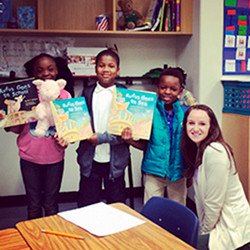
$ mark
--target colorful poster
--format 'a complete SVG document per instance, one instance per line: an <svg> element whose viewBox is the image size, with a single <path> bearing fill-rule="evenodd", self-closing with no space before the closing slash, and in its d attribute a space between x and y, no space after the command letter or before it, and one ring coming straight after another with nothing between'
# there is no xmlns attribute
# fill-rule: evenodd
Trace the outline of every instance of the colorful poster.
<svg viewBox="0 0 250 250"><path fill-rule="evenodd" d="M55 100L51 102L51 107L57 132L59 137L64 139L69 143L85 139L91 137L93 133L90 122L90 118L86 102L84 97L79 97L75 98L61 100Z"/></svg>
<svg viewBox="0 0 250 250"><path fill-rule="evenodd" d="M132 128L133 136L134 139L149 139L151 131L153 114L154 109L157 97L155 93L151 92L141 91L123 88L116 88L114 95L108 125L108 132L117 135L121 135L122 130L127 127Z"/></svg>
<svg viewBox="0 0 250 250"><path fill-rule="evenodd" d="M36 86L31 82L35 79L31 78L25 79L9 82L3 83L0 84L0 110L1 116L0 123L0 127L8 127L27 123L32 122L37 120L35 110L36 105L40 102L39 101Z"/></svg>
<svg viewBox="0 0 250 250"><path fill-rule="evenodd" d="M249 39L250 29L249 25L250 21L250 0L224 0L224 28L223 51L223 75L235 75L250 74L249 66L247 67L250 56L250 48Z"/></svg>

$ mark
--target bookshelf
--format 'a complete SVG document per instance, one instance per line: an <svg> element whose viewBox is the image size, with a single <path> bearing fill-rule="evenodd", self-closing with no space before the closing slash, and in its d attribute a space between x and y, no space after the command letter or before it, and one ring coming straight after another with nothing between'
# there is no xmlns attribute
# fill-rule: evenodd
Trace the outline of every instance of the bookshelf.
<svg viewBox="0 0 250 250"><path fill-rule="evenodd" d="M16 7L21 6L35 6L37 16L36 25L36 29L0 29L1 34L26 35L50 35L79 36L143 36L187 35L192 35L193 15L193 0L181 0L181 32L135 31L125 31L117 30L117 15L118 5L117 0L91 0L93 1L85 0L36 0L12 0L12 12L14 17L16 17ZM109 31L97 31L95 25L95 17L101 14L107 14L109 17ZM144 16L146 16L151 0L133 0L135 9L140 12Z"/></svg>

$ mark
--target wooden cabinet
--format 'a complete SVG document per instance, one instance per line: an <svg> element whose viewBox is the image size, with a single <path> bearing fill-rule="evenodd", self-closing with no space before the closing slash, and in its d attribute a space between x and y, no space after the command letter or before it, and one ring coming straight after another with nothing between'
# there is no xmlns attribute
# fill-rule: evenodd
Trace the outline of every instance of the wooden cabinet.
<svg viewBox="0 0 250 250"><path fill-rule="evenodd" d="M31 34L42 33L48 33L63 34L67 35L71 34L75 35L92 34L97 36L102 35L127 35L131 36L136 35L192 35L193 11L193 0L181 0L181 32L160 32L140 31L134 32L122 31L118 31L116 23L117 21L117 11L118 9L117 0L60 0L12 0L13 10L13 16L16 17L16 6L35 6L37 17L37 26L35 30L13 29L1 29L0 33L9 33L20 34L27 33ZM97 31L95 25L95 17L101 14L105 14L109 16L109 31ZM145 16L146 16L151 0L133 0L134 4L134 8Z"/></svg>
<svg viewBox="0 0 250 250"><path fill-rule="evenodd" d="M225 139L230 145L233 149L234 154L237 166L237 169L247 197L247 198L250 203L250 116L236 114L228 113L223 113L222 118L222 131Z"/></svg>

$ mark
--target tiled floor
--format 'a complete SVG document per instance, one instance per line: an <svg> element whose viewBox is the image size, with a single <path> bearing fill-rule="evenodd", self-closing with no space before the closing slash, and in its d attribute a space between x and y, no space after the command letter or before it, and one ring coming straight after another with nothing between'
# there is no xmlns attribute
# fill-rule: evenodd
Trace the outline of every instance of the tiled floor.
<svg viewBox="0 0 250 250"><path fill-rule="evenodd" d="M27 215L26 206L19 206L17 207L0 207L0 230L2 229L11 228L15 227L15 224L19 222L27 219ZM60 211L64 211L73 209L77 208L77 204L75 203L60 203L59 205L59 209ZM142 207L142 198L139 197L134 199L134 209L139 212L141 212L140 211ZM127 205L129 205L129 201L127 201Z"/></svg>

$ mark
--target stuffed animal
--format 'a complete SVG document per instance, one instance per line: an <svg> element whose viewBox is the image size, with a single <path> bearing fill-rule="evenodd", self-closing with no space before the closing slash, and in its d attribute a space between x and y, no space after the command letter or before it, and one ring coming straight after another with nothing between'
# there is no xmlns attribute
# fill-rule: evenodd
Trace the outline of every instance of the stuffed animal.
<svg viewBox="0 0 250 250"><path fill-rule="evenodd" d="M118 3L118 4L120 7L122 12L122 16L118 18L117 24L119 28L123 30L126 29L133 29L136 27L142 26L144 23L142 15L137 11L133 9L133 1L131 0L119 0Z"/></svg>
<svg viewBox="0 0 250 250"><path fill-rule="evenodd" d="M43 80L38 79L33 81L33 84L36 85L40 98L40 102L36 107L36 114L38 119L36 127L34 133L39 137L43 137L46 133L48 129L50 126L54 126L54 121L50 105L50 101L57 99L60 95L61 90L64 89L65 85L66 85L66 81L62 79L56 80L47 80L43 81Z"/></svg>

